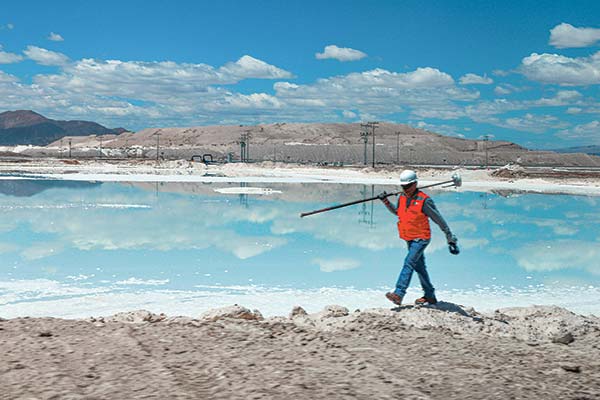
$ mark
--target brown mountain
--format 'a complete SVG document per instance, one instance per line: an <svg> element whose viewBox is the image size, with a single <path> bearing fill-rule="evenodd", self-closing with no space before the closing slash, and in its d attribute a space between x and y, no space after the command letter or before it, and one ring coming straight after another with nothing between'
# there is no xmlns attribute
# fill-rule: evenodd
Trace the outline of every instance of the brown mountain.
<svg viewBox="0 0 600 400"><path fill-rule="evenodd" d="M16 145L21 144L46 145L65 136L85 136L95 134L119 134L126 130L122 128L110 129L94 122L77 120L71 121L52 120L30 110L18 110L16 111L8 111L0 113L0 145Z"/></svg>

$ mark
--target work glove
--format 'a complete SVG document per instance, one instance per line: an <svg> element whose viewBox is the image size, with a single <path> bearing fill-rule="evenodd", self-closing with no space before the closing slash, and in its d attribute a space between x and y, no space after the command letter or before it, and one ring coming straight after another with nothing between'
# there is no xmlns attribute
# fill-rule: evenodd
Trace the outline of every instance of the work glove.
<svg viewBox="0 0 600 400"><path fill-rule="evenodd" d="M457 255L461 252L457 244L458 239L452 234L448 234L447 237L447 241L450 254Z"/></svg>
<svg viewBox="0 0 600 400"><path fill-rule="evenodd" d="M377 196L380 200L386 202L384 201L388 201L387 198L389 195L386 191L384 191Z"/></svg>

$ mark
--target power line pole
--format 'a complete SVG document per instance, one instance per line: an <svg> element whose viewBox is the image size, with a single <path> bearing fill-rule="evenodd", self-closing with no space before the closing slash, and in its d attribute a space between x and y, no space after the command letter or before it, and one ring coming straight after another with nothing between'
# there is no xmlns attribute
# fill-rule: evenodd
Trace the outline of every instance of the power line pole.
<svg viewBox="0 0 600 400"><path fill-rule="evenodd" d="M156 143L156 158L157 164L159 161L159 147L160 145L159 138L161 134L160 131L157 131L155 134L157 142Z"/></svg>
<svg viewBox="0 0 600 400"><path fill-rule="evenodd" d="M400 132L398 131L396 132L397 140L397 148L396 163L399 164L399 146L400 140L399 142Z"/></svg>
<svg viewBox="0 0 600 400"><path fill-rule="evenodd" d="M367 153L368 137L370 134L366 128L365 129L365 130L360 132L360 136L364 144L364 164L366 167L367 163ZM361 127L363 127L366 125L361 124Z"/></svg>
<svg viewBox="0 0 600 400"><path fill-rule="evenodd" d="M368 132L369 127L371 130L371 136L373 136L372 143L372 166L374 169L375 165L375 129L377 128L378 122L373 121L365 124L361 124L361 126L365 128Z"/></svg>
<svg viewBox="0 0 600 400"><path fill-rule="evenodd" d="M246 160L248 163L250 159L249 154L249 143L251 136L251 132L252 131L248 130L246 132Z"/></svg>
<svg viewBox="0 0 600 400"><path fill-rule="evenodd" d="M490 135L487 134L483 136L484 145L485 153L485 168L488 169L488 143Z"/></svg>
<svg viewBox="0 0 600 400"><path fill-rule="evenodd" d="M69 139L68 143L69 145L69 158L71 158L72 152L71 153L72 147L72 139Z"/></svg>
<svg viewBox="0 0 600 400"><path fill-rule="evenodd" d="M245 133L242 133L238 142L240 145L240 156L241 162L247 162L249 159L249 141L251 137L251 131L246 129Z"/></svg>

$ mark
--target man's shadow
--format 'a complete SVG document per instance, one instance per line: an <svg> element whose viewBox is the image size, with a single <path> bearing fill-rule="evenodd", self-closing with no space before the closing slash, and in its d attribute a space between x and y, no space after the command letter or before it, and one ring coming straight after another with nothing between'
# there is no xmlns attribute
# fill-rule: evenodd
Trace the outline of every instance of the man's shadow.
<svg viewBox="0 0 600 400"><path fill-rule="evenodd" d="M479 313L475 312L470 313L465 310L463 306L454 303L442 301L438 301L437 304L433 305L429 304L425 305L412 305L408 304L399 306L392 308L392 311L399 312L410 309L419 309L423 308L458 314L464 317L469 318L476 322L483 322L483 317Z"/></svg>

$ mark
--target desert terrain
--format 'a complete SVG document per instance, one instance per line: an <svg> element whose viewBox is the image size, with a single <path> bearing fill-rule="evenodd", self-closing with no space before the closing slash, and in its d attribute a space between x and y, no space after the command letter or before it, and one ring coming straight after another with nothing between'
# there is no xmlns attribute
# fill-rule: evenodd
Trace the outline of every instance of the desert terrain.
<svg viewBox="0 0 600 400"><path fill-rule="evenodd" d="M484 399L594 399L600 396L600 362L597 357L600 340L600 320L594 316L583 317L557 307L502 308L489 316L456 304L440 302L435 306L415 307L409 305L391 309L349 310L340 306L328 306L320 313L308 314L298 306L287 316L264 319L259 312L235 306L209 311L197 317L171 317L140 311L82 320L63 320L51 318L23 318L0 321L0 342L4 350L0 365L3 399L88 399L92 398L163 399L227 399L231 398L264 399Z"/></svg>
<svg viewBox="0 0 600 400"><path fill-rule="evenodd" d="M214 161L240 161L243 155L245 161L258 162L267 161L289 163L331 165L373 165L373 152L377 166L393 165L498 166L514 163L526 166L575 167L600 167L600 157L583 153L561 153L528 149L511 142L494 140L486 136L478 141L443 135L401 124L379 123L374 131L357 123L343 124L301 123L293 124L277 123L249 126L236 125L228 126L217 126L149 128L136 132L83 136L66 136L45 146L1 146L0 156L77 158L189 160L207 155Z"/></svg>

